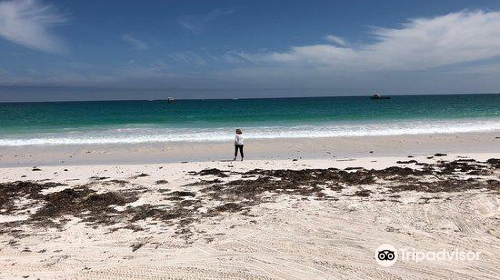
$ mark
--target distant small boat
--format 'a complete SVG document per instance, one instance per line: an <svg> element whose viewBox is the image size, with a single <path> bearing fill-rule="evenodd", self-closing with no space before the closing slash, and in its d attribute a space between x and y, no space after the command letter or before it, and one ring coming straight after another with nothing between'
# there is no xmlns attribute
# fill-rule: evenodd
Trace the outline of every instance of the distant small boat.
<svg viewBox="0 0 500 280"><path fill-rule="evenodd" d="M170 104L171 104L175 103L175 99L172 97L168 97L167 99L167 103Z"/></svg>
<svg viewBox="0 0 500 280"><path fill-rule="evenodd" d="M383 96L380 94L374 94L374 95L369 97L372 99L391 99L391 97L387 96Z"/></svg>

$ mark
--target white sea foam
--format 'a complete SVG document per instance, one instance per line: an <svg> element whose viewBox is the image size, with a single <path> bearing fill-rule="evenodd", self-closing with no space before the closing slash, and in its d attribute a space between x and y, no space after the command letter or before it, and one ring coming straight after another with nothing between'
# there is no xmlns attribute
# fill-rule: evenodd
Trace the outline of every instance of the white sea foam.
<svg viewBox="0 0 500 280"><path fill-rule="evenodd" d="M477 132L500 131L500 119L478 119L474 120L441 120L379 122L359 123L333 123L315 126L311 125L289 126L243 127L247 139L299 138L339 137L360 136L378 136L456 133ZM19 137L0 137L0 146L52 145L76 145L99 144L124 144L166 142L183 142L229 141L234 137L233 128L223 127L219 128L180 128L176 129L168 128L125 128L89 131L75 131L59 133L49 133Z"/></svg>

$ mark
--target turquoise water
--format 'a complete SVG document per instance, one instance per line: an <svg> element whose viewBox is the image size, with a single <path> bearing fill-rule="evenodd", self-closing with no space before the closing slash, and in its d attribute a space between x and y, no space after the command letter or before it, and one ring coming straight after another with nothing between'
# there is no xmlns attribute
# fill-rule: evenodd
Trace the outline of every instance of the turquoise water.
<svg viewBox="0 0 500 280"><path fill-rule="evenodd" d="M258 138L344 136L383 135L484 131L500 130L500 95L483 95L442 95L394 96L389 100L372 100L367 97L336 97L223 100L177 100L175 104L168 104L164 101L125 101L26 103L0 103L0 145L8 146L17 145L124 143L183 141L219 141L231 139L235 127L244 128L247 138Z"/></svg>

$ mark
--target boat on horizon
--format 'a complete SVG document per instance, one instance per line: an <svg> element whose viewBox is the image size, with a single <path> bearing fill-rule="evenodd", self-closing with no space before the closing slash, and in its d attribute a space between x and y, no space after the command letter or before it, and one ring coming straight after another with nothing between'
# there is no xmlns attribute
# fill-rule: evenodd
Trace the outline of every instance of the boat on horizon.
<svg viewBox="0 0 500 280"><path fill-rule="evenodd" d="M175 99L172 97L168 97L167 99L167 103L170 104L171 104L175 103Z"/></svg>
<svg viewBox="0 0 500 280"><path fill-rule="evenodd" d="M372 99L390 99L392 98L388 96L384 96L380 94L375 94L369 97Z"/></svg>

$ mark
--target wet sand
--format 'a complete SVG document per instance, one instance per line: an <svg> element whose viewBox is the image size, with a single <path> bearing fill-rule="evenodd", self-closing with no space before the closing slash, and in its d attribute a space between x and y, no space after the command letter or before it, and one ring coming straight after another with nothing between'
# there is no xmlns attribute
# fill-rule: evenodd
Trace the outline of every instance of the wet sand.
<svg viewBox="0 0 500 280"><path fill-rule="evenodd" d="M409 155L421 156L425 155L429 156L435 153L479 153L500 152L500 133L483 133L441 134L394 136L353 137L288 139L245 139L245 151L247 159L256 160L263 159L267 160L308 159L332 159L372 157L405 157ZM229 142L185 142L151 143L128 145L92 145L70 146L40 146L0 147L0 167L47 165L76 165L99 164L129 164L199 162L219 161L232 159L234 150L233 143Z"/></svg>

